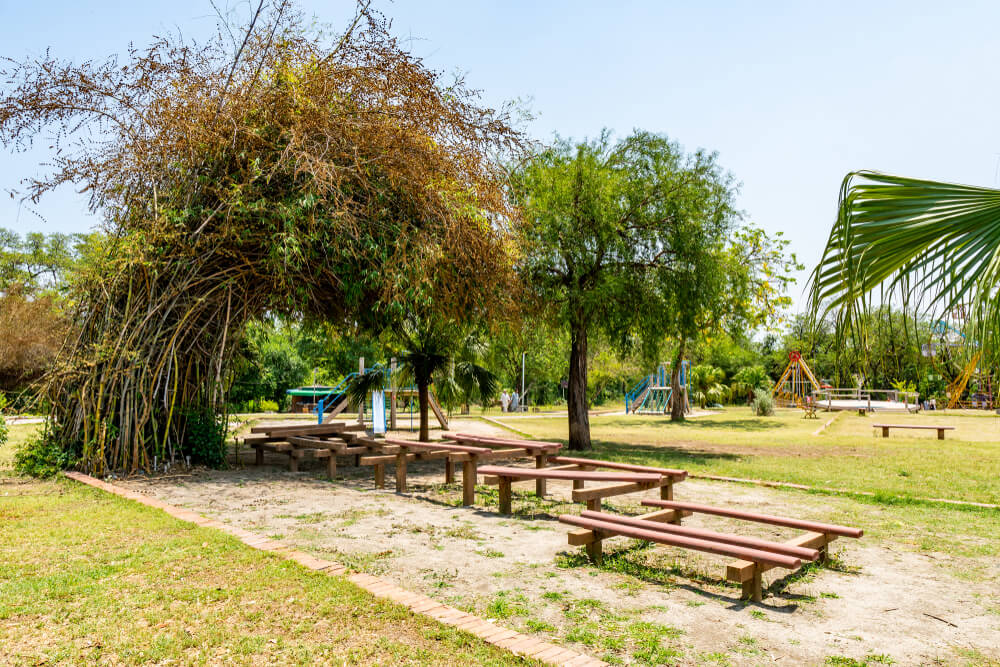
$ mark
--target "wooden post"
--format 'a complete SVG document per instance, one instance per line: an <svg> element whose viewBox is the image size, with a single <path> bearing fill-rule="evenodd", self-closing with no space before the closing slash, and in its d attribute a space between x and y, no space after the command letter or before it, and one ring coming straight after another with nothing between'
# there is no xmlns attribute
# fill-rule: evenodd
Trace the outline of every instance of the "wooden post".
<svg viewBox="0 0 1000 667"><path fill-rule="evenodd" d="M543 498L546 494L546 480L541 478L536 479L536 495ZM536 469L546 468L546 456L543 454L535 456Z"/></svg>
<svg viewBox="0 0 1000 667"><path fill-rule="evenodd" d="M759 564L755 563L752 577L742 583L742 595L743 599L749 599L755 602L762 602L762 576Z"/></svg>
<svg viewBox="0 0 1000 667"><path fill-rule="evenodd" d="M474 504L475 498L475 489L477 474L477 457L473 456L468 460L463 462L463 506L469 506Z"/></svg>
<svg viewBox="0 0 1000 667"><path fill-rule="evenodd" d="M294 472L298 472L298 459L293 456L291 451L289 454L289 471Z"/></svg>
<svg viewBox="0 0 1000 667"><path fill-rule="evenodd" d="M937 430L938 439L940 440L944 440L945 438L945 431L942 427Z"/></svg>
<svg viewBox="0 0 1000 667"><path fill-rule="evenodd" d="M358 423L363 424L364 422L364 415L365 409L364 398L359 402L358 411ZM365 364L364 357L359 357L359 375L363 375L365 371Z"/></svg>
<svg viewBox="0 0 1000 667"><path fill-rule="evenodd" d="M454 463L450 457L445 459L445 483L450 484L454 483Z"/></svg>
<svg viewBox="0 0 1000 667"><path fill-rule="evenodd" d="M331 450L329 454L328 461L328 475L330 479L334 479L336 475L337 471L337 467L336 454Z"/></svg>
<svg viewBox="0 0 1000 667"><path fill-rule="evenodd" d="M585 546L588 557L593 564L599 566L603 563L602 539L596 539ZM595 536L601 535L595 531Z"/></svg>
<svg viewBox="0 0 1000 667"><path fill-rule="evenodd" d="M888 426L884 426L883 428L882 426L882 435L885 439L889 437L889 428Z"/></svg>
<svg viewBox="0 0 1000 667"><path fill-rule="evenodd" d="M573 489L576 490L585 488L585 481L583 480L573 480L572 485L573 483Z"/></svg>
<svg viewBox="0 0 1000 667"><path fill-rule="evenodd" d="M389 430L394 431L397 429L397 399L394 381L390 381L390 419ZM392 357L390 361L390 377L394 377L396 373L397 365L396 357Z"/></svg>
<svg viewBox="0 0 1000 667"><path fill-rule="evenodd" d="M507 477L499 477L499 510L501 514L512 514L512 491L511 487L512 485L511 478Z"/></svg>
<svg viewBox="0 0 1000 667"><path fill-rule="evenodd" d="M406 476L407 454L406 448L402 447L397 455L396 460L395 472L396 474L396 489L397 493L403 493L407 491L406 482Z"/></svg>
<svg viewBox="0 0 1000 667"><path fill-rule="evenodd" d="M255 450L255 465L259 466L263 465L264 461L264 454L263 447L259 446Z"/></svg>
<svg viewBox="0 0 1000 667"><path fill-rule="evenodd" d="M673 481L672 479L664 485L660 487L660 500L673 500Z"/></svg>
<svg viewBox="0 0 1000 667"><path fill-rule="evenodd" d="M601 506L602 502L600 498L591 498L586 501L587 509L591 511L597 512L601 512Z"/></svg>
<svg viewBox="0 0 1000 667"><path fill-rule="evenodd" d="M384 488L384 478L385 468L384 464L379 463L375 465L375 484L376 488L380 489Z"/></svg>

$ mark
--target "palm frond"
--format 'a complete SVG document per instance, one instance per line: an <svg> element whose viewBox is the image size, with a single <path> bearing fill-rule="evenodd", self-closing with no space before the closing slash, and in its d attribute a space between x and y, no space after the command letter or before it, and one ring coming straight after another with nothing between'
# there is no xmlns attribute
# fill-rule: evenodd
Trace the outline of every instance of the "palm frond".
<svg viewBox="0 0 1000 667"><path fill-rule="evenodd" d="M346 393L351 402L355 404L364 402L372 391L380 390L385 388L389 380L389 370L380 366L375 368L368 369L363 373L357 375L348 382L346 389Z"/></svg>
<svg viewBox="0 0 1000 667"><path fill-rule="evenodd" d="M821 260L810 278L810 309L814 315L824 316L834 311L842 328L862 326L863 316L894 296L910 301L926 314L942 314L963 304L967 308L975 339L986 344L1000 332L1000 310L997 295L1000 278L1000 190L902 177L867 171L849 173L842 183L838 216Z"/></svg>

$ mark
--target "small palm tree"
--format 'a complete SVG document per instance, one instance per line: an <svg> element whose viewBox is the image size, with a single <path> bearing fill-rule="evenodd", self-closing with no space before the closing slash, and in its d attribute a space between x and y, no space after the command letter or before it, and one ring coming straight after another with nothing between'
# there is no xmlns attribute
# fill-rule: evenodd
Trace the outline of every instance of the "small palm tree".
<svg viewBox="0 0 1000 667"><path fill-rule="evenodd" d="M691 368L690 375L693 391L693 398L698 401L701 408L705 408L708 401L719 402L725 397L726 389L721 383L726 375L722 369L709 365L698 365Z"/></svg>
<svg viewBox="0 0 1000 667"><path fill-rule="evenodd" d="M771 388L772 384L771 378L767 374L765 370L762 366L747 366L741 368L733 376L731 383L731 390L733 394L738 394L746 397L748 403L752 401L757 390L766 390Z"/></svg>
<svg viewBox="0 0 1000 667"><path fill-rule="evenodd" d="M495 374L461 355L468 350L467 338L453 333L459 328L454 323L429 321L412 316L405 320L396 333L404 348L397 356L400 362L396 375L391 381L398 387L415 384L417 388L419 408L419 441L429 442L429 394L431 385L437 380L444 389L442 397L449 397L454 385L468 396L475 394L486 400L494 395L498 386ZM347 392L352 401L364 401L371 391L386 387L389 381L387 368L376 368L355 377L349 385Z"/></svg>

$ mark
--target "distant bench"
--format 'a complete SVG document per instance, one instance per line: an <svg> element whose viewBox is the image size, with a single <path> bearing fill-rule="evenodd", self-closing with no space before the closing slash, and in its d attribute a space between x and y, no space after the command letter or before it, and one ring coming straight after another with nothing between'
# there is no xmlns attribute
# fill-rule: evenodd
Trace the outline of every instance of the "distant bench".
<svg viewBox="0 0 1000 667"><path fill-rule="evenodd" d="M890 429L904 429L927 430L937 430L937 439L944 440L945 438L944 432L947 430L955 430L954 426L930 425L912 425L890 424L872 424L873 428L881 428L883 437L888 439Z"/></svg>

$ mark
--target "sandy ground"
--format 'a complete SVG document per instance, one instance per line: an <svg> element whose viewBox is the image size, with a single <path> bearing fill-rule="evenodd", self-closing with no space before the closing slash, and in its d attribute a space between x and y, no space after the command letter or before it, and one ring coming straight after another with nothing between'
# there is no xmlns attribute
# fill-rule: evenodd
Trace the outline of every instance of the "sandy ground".
<svg viewBox="0 0 1000 667"><path fill-rule="evenodd" d="M629 663L662 659L688 664L823 664L831 655L867 659L889 656L898 664L966 664L969 657L982 662L1000 658L1000 615L986 608L1000 601L1000 591L993 590L1000 566L994 562L984 584L959 580L947 554L926 555L867 540L840 540L831 546L839 564L783 580L760 605L741 603L738 589L721 581L726 559L667 547L641 548L622 538L606 541L606 550L630 549L628 572L594 568L581 562L581 549L566 546L567 527L554 520L559 513L578 512L579 506L568 504L569 486L549 482L551 499L539 502L526 492L515 500L515 517L497 514L495 495L479 496L475 507L459 507L460 487L444 487L442 463L411 464L409 494L374 489L371 469L341 466L342 477L332 483L323 478L322 464L289 474L277 457L256 469L249 451L241 455L241 465L230 471L195 471L189 476L128 482L130 488L290 543L305 550L390 579L407 588L489 617L516 629L529 631L600 657ZM822 520L827 506L850 500L690 479L677 487L676 498ZM643 654L637 637L653 623L673 652L668 659ZM746 526L715 517L685 519L685 524L747 533ZM754 535L785 540L796 533L785 529L753 526ZM452 424L453 430L501 432L480 420ZM617 510L638 512L638 495L614 504ZM783 571L774 569L764 577L772 585Z"/></svg>

